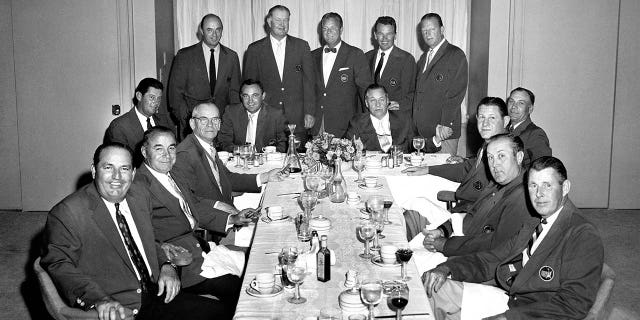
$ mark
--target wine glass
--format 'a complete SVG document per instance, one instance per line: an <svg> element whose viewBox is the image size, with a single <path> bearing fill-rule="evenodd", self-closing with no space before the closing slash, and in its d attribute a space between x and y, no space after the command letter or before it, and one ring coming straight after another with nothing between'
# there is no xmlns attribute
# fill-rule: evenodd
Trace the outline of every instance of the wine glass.
<svg viewBox="0 0 640 320"><path fill-rule="evenodd" d="M373 257L373 256L370 252L370 250L369 241L373 239L376 233L376 229L374 225L370 222L365 222L360 226L358 231L360 236L365 242L365 252L359 255L362 258L369 259Z"/></svg>
<svg viewBox="0 0 640 320"><path fill-rule="evenodd" d="M234 145L233 153L235 158L236 158L236 163L235 167L238 168L242 167L242 165L240 163L240 151L242 147L241 145Z"/></svg>
<svg viewBox="0 0 640 320"><path fill-rule="evenodd" d="M385 225L389 225L393 223L389 220L389 211L391 207L393 204L393 199L389 198L388 198L384 200L384 212L385 218L384 223Z"/></svg>
<svg viewBox="0 0 640 320"><path fill-rule="evenodd" d="M287 277L295 286L294 296L287 299L287 301L293 304L301 304L306 302L308 300L305 298L300 296L300 291L299 286L303 281L306 275L306 269L301 266L291 266L287 268Z"/></svg>
<svg viewBox="0 0 640 320"><path fill-rule="evenodd" d="M317 203L318 199L317 195L315 191L303 191L300 195L300 197L301 203L305 211L305 214L309 220L310 216L311 218L311 212L315 207Z"/></svg>
<svg viewBox="0 0 640 320"><path fill-rule="evenodd" d="M282 284L287 288L293 288L294 286L292 282L288 280L287 274L287 270L290 266L294 266L295 263L298 257L298 249L295 247L289 247L287 248L283 248L278 257L282 270L281 275Z"/></svg>
<svg viewBox="0 0 640 320"><path fill-rule="evenodd" d="M250 144L245 145L241 146L240 151L240 157L243 158L244 162L244 170L247 171L249 170L248 165L248 160L251 156L253 152L253 146Z"/></svg>
<svg viewBox="0 0 640 320"><path fill-rule="evenodd" d="M316 193L316 195L320 188L320 186L323 182L323 178L318 174L312 173L308 173L305 177L304 179L306 188Z"/></svg>
<svg viewBox="0 0 640 320"><path fill-rule="evenodd" d="M365 167L366 162L366 158L362 155L357 155L354 159L352 165L353 169L358 173L358 178L354 181L357 183L364 183L364 181L362 178L362 174L361 174Z"/></svg>
<svg viewBox="0 0 640 320"><path fill-rule="evenodd" d="M408 303L409 295L409 289L406 283L398 286L393 288L393 289L388 295L387 301L388 305L393 306L392 310L396 310L396 320L402 320L402 311Z"/></svg>
<svg viewBox="0 0 640 320"><path fill-rule="evenodd" d="M360 290L361 300L368 306L369 314L369 320L373 320L375 318L374 311L374 305L380 303L382 299L382 294L383 288L382 283L378 280L368 279L362 282Z"/></svg>
<svg viewBox="0 0 640 320"><path fill-rule="evenodd" d="M425 143L425 139L422 137L414 137L412 141L413 146L417 151L418 156L421 156L421 149L424 147Z"/></svg>
<svg viewBox="0 0 640 320"><path fill-rule="evenodd" d="M318 173L319 173L324 183L324 186L323 191L319 196L319 198L323 198L328 196L330 192L331 180L333 176L334 171L333 167L327 166L322 166Z"/></svg>
<svg viewBox="0 0 640 320"><path fill-rule="evenodd" d="M372 214L372 221L376 228L376 235L374 238L374 245L371 250L380 250L379 239L383 239L387 237L381 234L384 229L385 224L384 223L384 211L382 210L377 210L379 211L374 211Z"/></svg>
<svg viewBox="0 0 640 320"><path fill-rule="evenodd" d="M396 254L397 260L401 262L401 278L403 281L407 281L411 279L411 277L406 276L406 265L410 260L412 256L413 252L408 246L404 246L406 247L400 247L396 252Z"/></svg>

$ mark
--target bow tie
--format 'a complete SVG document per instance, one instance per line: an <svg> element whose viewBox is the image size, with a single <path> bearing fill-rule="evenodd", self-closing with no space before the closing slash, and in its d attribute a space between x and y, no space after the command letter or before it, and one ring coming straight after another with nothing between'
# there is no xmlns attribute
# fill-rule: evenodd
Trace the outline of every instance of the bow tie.
<svg viewBox="0 0 640 320"><path fill-rule="evenodd" d="M330 48L326 47L328 48L324 48L324 52L327 53L331 52L333 53L337 53L337 49L334 47L335 48Z"/></svg>

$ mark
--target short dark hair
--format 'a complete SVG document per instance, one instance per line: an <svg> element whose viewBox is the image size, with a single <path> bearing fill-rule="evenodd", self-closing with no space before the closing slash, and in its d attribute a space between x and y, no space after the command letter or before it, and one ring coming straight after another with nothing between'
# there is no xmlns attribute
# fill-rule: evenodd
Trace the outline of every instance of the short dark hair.
<svg viewBox="0 0 640 320"><path fill-rule="evenodd" d="M426 13L421 19L421 21L424 21L426 19L436 19L438 22L440 27L444 26L441 18L439 14L435 13Z"/></svg>
<svg viewBox="0 0 640 320"><path fill-rule="evenodd" d="M139 101L137 98L135 93L139 92L143 95L146 94L150 87L157 88L155 89L163 90L163 85L159 80L152 78L143 78L145 79L141 80L135 90L134 95L132 99L133 104L137 106L137 105Z"/></svg>
<svg viewBox="0 0 640 320"><path fill-rule="evenodd" d="M380 16L382 17L378 17L374 25L374 30L377 30L377 26L378 24L385 25L389 25L393 26L394 32L394 33L397 32L397 27L395 19L389 16Z"/></svg>
<svg viewBox="0 0 640 320"><path fill-rule="evenodd" d="M149 143L149 141L155 137L156 136L162 134L170 134L175 140L175 135L173 131L170 129L166 127L162 126L156 126L149 129L144 132L143 139L141 144L143 147L147 147Z"/></svg>
<svg viewBox="0 0 640 320"><path fill-rule="evenodd" d="M204 33L204 30L203 25L206 19L211 18L217 18L220 23L221 27L224 28L221 18L217 15L215 14L209 13L202 18L200 24L199 23L199 27Z"/></svg>
<svg viewBox="0 0 640 320"><path fill-rule="evenodd" d="M245 86L256 85L260 88L263 93L264 91L264 89L262 84L259 80L255 80L250 78L243 81L240 87L240 94L242 94L242 91Z"/></svg>
<svg viewBox="0 0 640 320"><path fill-rule="evenodd" d="M375 83L368 86L365 91L365 97L366 97L369 91L374 90L380 89L384 91L385 95L388 95L388 93L385 87Z"/></svg>
<svg viewBox="0 0 640 320"><path fill-rule="evenodd" d="M562 162L562 161L555 157L551 156L543 156L533 161L530 167L529 172L533 171L533 170L537 171L541 171L548 168L552 168L560 177L560 181L561 185L568 177L566 168Z"/></svg>
<svg viewBox="0 0 640 320"><path fill-rule="evenodd" d="M291 15L290 11L286 6L280 5L276 5L271 8L270 8L268 12L268 16L266 17L270 17L272 16L274 11L278 10L282 10L286 11L289 16Z"/></svg>
<svg viewBox="0 0 640 320"><path fill-rule="evenodd" d="M517 87L510 92L510 96L515 92L520 91L525 92L529 97L531 104L534 105L535 103L535 96L533 92L523 87Z"/></svg>
<svg viewBox="0 0 640 320"><path fill-rule="evenodd" d="M341 17L338 13L333 12L329 12L329 13L324 14L321 19L321 26L324 25L325 21L332 19L336 20L338 23L340 28L342 29L343 25L343 21Z"/></svg>
<svg viewBox="0 0 640 320"><path fill-rule="evenodd" d="M507 116L508 116L508 109L506 104L504 100L498 97L485 97L481 99L476 108L476 115L481 105L490 105L497 106L499 109L500 113L502 117Z"/></svg>
<svg viewBox="0 0 640 320"><path fill-rule="evenodd" d="M93 158L93 165L97 168L101 158L102 152L107 149L110 148L122 149L127 151L133 163L133 153L131 149L127 146L121 143L117 142L106 142L108 143L104 143L97 147L94 153Z"/></svg>
<svg viewBox="0 0 640 320"><path fill-rule="evenodd" d="M504 139L509 141L513 151L514 151L514 155L521 151L524 152L524 144L522 140L519 136L516 136L511 133L503 133L495 135L494 136L488 139L487 144L488 145L495 141L499 140Z"/></svg>

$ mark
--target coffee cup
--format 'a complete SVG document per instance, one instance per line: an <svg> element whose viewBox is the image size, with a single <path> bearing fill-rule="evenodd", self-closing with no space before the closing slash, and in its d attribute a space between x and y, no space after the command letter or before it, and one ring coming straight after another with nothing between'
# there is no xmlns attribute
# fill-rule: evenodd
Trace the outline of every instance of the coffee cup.
<svg viewBox="0 0 640 320"><path fill-rule="evenodd" d="M411 165L414 166L419 166L421 165L423 160L422 156L420 156L413 154L415 155L411 155L410 161L411 159Z"/></svg>
<svg viewBox="0 0 640 320"><path fill-rule="evenodd" d="M355 202L359 200L359 198L358 193L353 191L349 191L348 193L347 191L347 201L351 202Z"/></svg>
<svg viewBox="0 0 640 320"><path fill-rule="evenodd" d="M224 151L220 151L216 153L222 162L227 162L230 156L229 152Z"/></svg>
<svg viewBox="0 0 640 320"><path fill-rule="evenodd" d="M270 219L275 220L277 220L282 219L283 215L283 208L280 206L272 206L267 208L267 215Z"/></svg>
<svg viewBox="0 0 640 320"><path fill-rule="evenodd" d="M380 255L383 262L383 263L388 264L392 264L396 263L396 251L399 249L395 246L391 245L382 245L380 249Z"/></svg>
<svg viewBox="0 0 640 320"><path fill-rule="evenodd" d="M251 281L250 286L251 288L263 294L267 294L272 292L275 285L275 278L273 273L260 273Z"/></svg>
<svg viewBox="0 0 640 320"><path fill-rule="evenodd" d="M373 176L366 176L365 178L364 176L365 186L368 188L374 188L377 186L378 178L379 177Z"/></svg>
<svg viewBox="0 0 640 320"><path fill-rule="evenodd" d="M266 153L275 153L276 151L276 147L274 146L266 146L262 148L263 152Z"/></svg>

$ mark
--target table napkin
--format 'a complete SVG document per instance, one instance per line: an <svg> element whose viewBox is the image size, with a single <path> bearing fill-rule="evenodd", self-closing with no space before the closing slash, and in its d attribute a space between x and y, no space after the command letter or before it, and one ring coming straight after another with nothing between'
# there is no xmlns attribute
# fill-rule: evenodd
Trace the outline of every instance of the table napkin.
<svg viewBox="0 0 640 320"><path fill-rule="evenodd" d="M217 245L213 242L209 242L211 249L208 253L202 253L204 260L202 264L202 271L200 275L206 278L215 278L227 274L241 276L244 266L244 253L239 251L232 251L222 245Z"/></svg>

